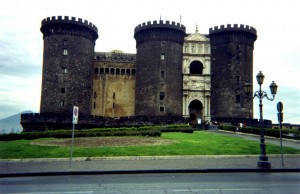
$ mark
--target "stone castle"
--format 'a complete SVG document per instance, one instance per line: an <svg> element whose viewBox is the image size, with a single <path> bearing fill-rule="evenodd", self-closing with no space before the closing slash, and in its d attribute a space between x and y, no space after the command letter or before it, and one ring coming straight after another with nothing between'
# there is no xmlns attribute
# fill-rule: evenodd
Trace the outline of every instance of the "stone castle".
<svg viewBox="0 0 300 194"><path fill-rule="evenodd" d="M136 41L136 54L114 50L110 52L94 52L95 44L98 37L98 30L95 25L85 20L60 16L43 19L40 31L43 33L44 46L40 114L25 114L20 118L25 131L46 127L56 126L60 123L59 127L68 126L71 122L73 106L79 106L80 122L83 127L89 125L105 125L109 119L116 119L127 118L131 123L140 122L145 118L170 118L207 121L214 120L220 121L232 118L253 119L253 104L244 91L244 86L247 81L252 83L253 71L253 55L254 43L257 37L255 28L238 24L209 28L209 34L200 34L197 27L195 33L186 33L186 28L183 24L167 21L154 21L141 24L134 29L134 37ZM152 123L160 123L156 119Z"/></svg>

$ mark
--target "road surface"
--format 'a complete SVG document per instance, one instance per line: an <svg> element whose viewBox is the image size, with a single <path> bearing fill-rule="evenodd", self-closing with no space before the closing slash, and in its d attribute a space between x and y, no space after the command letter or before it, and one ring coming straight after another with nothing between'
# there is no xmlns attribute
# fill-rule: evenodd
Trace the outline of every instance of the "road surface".
<svg viewBox="0 0 300 194"><path fill-rule="evenodd" d="M78 193L82 194L103 193L141 193L145 194L150 193L201 193L214 194L218 193L227 194L236 194L240 193L247 194L258 193L262 194L265 193L280 194L284 193L293 194L300 194L300 173L177 173L161 174L121 174L99 175L53 176L21 177L7 178L0 178L0 193L31 194L63 194Z"/></svg>

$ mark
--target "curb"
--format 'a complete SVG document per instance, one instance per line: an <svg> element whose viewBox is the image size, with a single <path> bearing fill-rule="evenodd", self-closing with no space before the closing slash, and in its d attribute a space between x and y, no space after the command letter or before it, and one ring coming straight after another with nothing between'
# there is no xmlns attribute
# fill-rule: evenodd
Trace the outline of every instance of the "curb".
<svg viewBox="0 0 300 194"><path fill-rule="evenodd" d="M289 169L262 169L256 168L254 169L178 169L172 170L174 169L167 170L163 169L153 170L127 170L121 171L123 170L117 171L73 171L51 172L41 172L19 173L4 173L0 174L0 178L19 177L43 176L65 176L86 175L99 175L120 174L149 174L170 173L224 173L288 173L298 173L300 172L300 168L293 169L287 168Z"/></svg>
<svg viewBox="0 0 300 194"><path fill-rule="evenodd" d="M175 159L215 159L236 158L257 158L260 156L258 155L178 155L176 156L126 156L104 157L73 157L72 160L73 162L80 161L104 161L108 160L113 161L119 161L140 160L154 160ZM0 163L4 163L27 162L66 162L70 161L70 158L29 158L25 159L0 159ZM300 157L300 154L284 154L284 157ZM269 158L276 157L281 157L281 155L279 154L269 154L268 156Z"/></svg>

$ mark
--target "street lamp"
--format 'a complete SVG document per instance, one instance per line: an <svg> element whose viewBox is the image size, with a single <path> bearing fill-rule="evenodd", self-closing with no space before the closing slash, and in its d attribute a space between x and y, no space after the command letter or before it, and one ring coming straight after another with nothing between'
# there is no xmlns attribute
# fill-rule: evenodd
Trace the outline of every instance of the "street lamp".
<svg viewBox="0 0 300 194"><path fill-rule="evenodd" d="M262 100L265 96L268 100L272 101L276 98L275 97L277 90L278 87L274 81L273 81L269 87L270 87L271 93L273 97L271 98L268 97L266 92L261 89L262 83L263 85L264 77L265 77L261 71L256 75L257 82L259 85L259 90L254 93L253 100L255 97L259 98L260 121L260 127L261 131L260 136L260 155L258 163L258 167L260 168L269 169L271 168L271 164L268 160L268 158L266 155L266 148L264 136L263 121L263 107ZM247 82L245 84L245 90L246 94L250 94L252 87L251 83Z"/></svg>

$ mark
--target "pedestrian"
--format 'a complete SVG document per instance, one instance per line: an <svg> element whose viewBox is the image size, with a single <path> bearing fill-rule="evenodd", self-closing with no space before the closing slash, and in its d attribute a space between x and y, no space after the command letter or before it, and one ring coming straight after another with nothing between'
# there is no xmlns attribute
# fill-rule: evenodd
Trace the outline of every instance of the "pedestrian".
<svg viewBox="0 0 300 194"><path fill-rule="evenodd" d="M197 123L198 121L198 129L202 128L201 127L202 122L201 124L201 118L198 118Z"/></svg>

